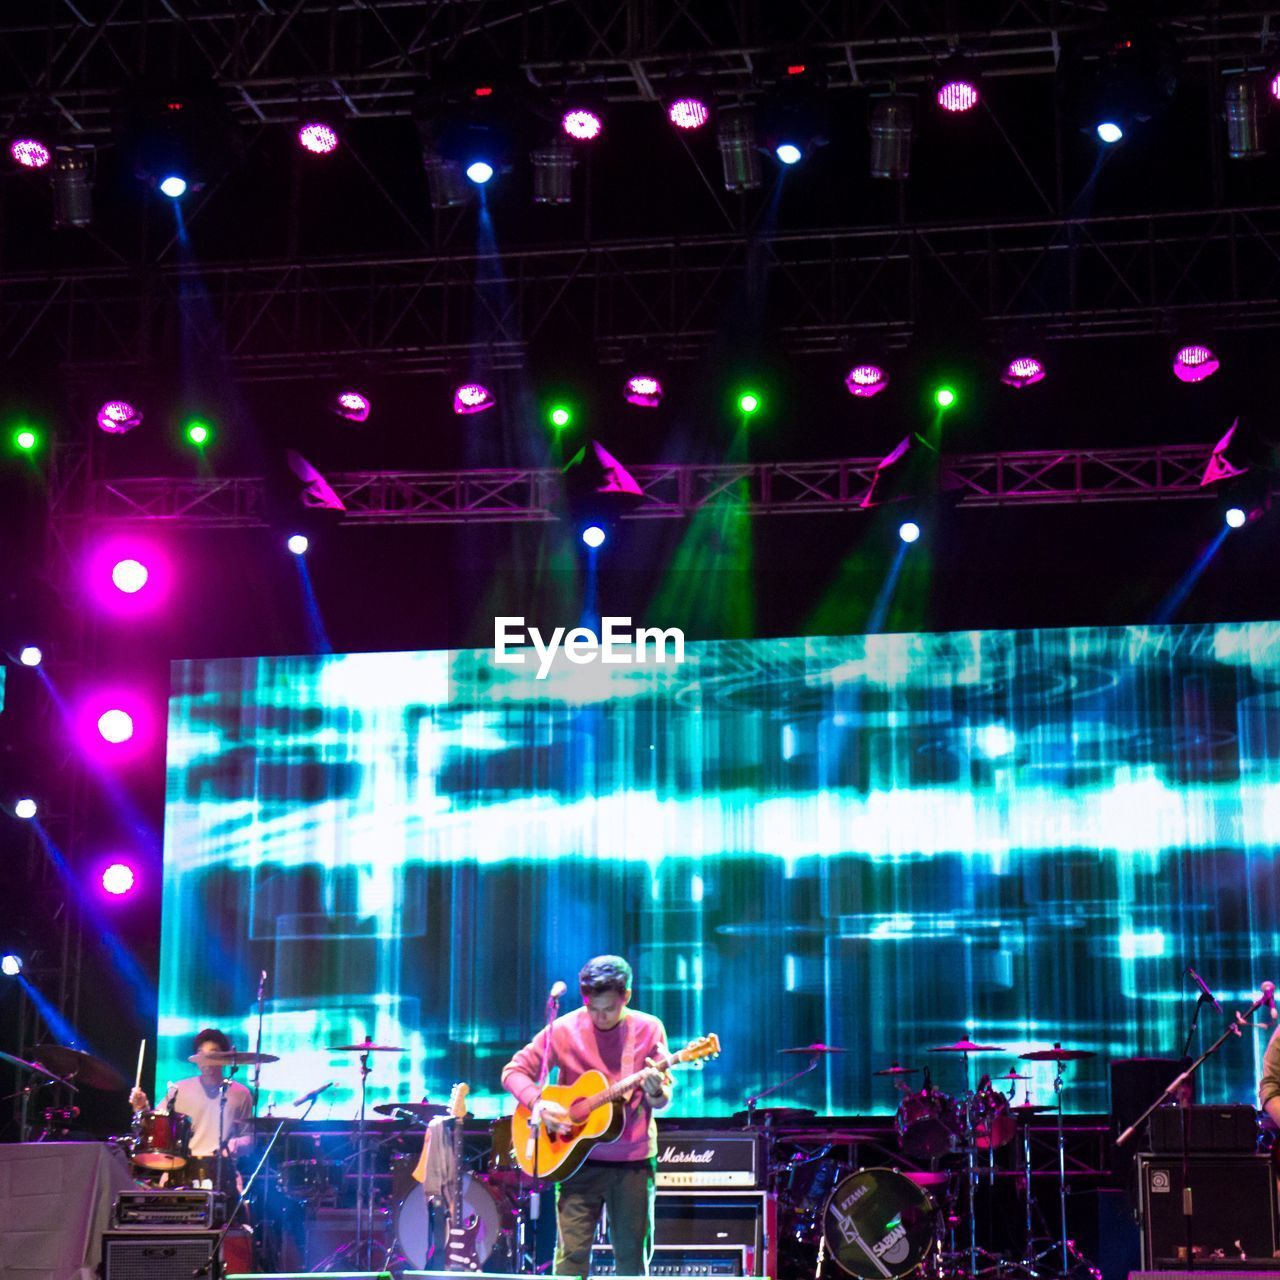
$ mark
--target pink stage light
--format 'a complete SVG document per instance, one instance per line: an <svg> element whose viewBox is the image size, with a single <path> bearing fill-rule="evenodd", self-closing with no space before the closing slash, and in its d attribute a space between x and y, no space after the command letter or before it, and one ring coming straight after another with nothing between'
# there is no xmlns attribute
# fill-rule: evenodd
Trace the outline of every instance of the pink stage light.
<svg viewBox="0 0 1280 1280"><path fill-rule="evenodd" d="M889 386L889 374L880 366L873 363L864 363L852 367L844 380L849 393L859 398L871 398Z"/></svg>
<svg viewBox="0 0 1280 1280"><path fill-rule="evenodd" d="M630 377L626 383L625 398L628 403L642 407L657 408L663 398L663 388L659 379L653 375L639 374Z"/></svg>
<svg viewBox="0 0 1280 1280"><path fill-rule="evenodd" d="M297 141L304 150L316 155L325 155L334 152L340 143L337 131L329 124L319 121L310 121L301 125L297 132Z"/></svg>
<svg viewBox="0 0 1280 1280"><path fill-rule="evenodd" d="M117 862L109 865L101 872L101 884L104 891L113 896L119 897L129 894L136 888L137 880L133 868L125 863Z"/></svg>
<svg viewBox="0 0 1280 1280"><path fill-rule="evenodd" d="M488 388L481 384L472 382L459 385L455 390L453 398L453 410L456 414L465 415L478 413L492 408L497 401Z"/></svg>
<svg viewBox="0 0 1280 1280"><path fill-rule="evenodd" d="M1001 381L1007 385L1019 389L1032 385L1044 379L1046 370L1042 362L1034 356L1022 356L1011 359L1007 364L1001 374Z"/></svg>
<svg viewBox="0 0 1280 1280"><path fill-rule="evenodd" d="M9 149L11 157L17 164L25 168L34 169L46 168L50 163L52 157L49 147L37 139L29 137L20 137L11 141Z"/></svg>
<svg viewBox="0 0 1280 1280"><path fill-rule="evenodd" d="M336 396L334 408L337 414L345 419L358 423L363 423L368 420L371 410L371 401L363 394L355 390L348 389L341 392Z"/></svg>
<svg viewBox="0 0 1280 1280"><path fill-rule="evenodd" d="M563 130L569 137L579 141L593 141L603 133L603 118L595 112L584 108L576 108L563 113L561 124Z"/></svg>
<svg viewBox="0 0 1280 1280"><path fill-rule="evenodd" d="M105 432L112 434L124 434L141 424L143 416L132 403L121 400L110 400L103 404L97 413L97 425Z"/></svg>
<svg viewBox="0 0 1280 1280"><path fill-rule="evenodd" d="M119 685L99 688L91 692L78 703L73 715L75 739L87 754L113 766L133 761L148 751L156 737L156 720L143 695L136 687Z"/></svg>
<svg viewBox="0 0 1280 1280"><path fill-rule="evenodd" d="M152 611L165 603L170 593L172 574L168 556L162 545L132 533L105 538L90 548L82 564L83 589L100 610L121 616L135 616Z"/></svg>
<svg viewBox="0 0 1280 1280"><path fill-rule="evenodd" d="M686 96L671 101L667 109L667 114L670 121L676 128L687 131L697 130L706 124L711 116L709 110L704 102L697 98Z"/></svg>
<svg viewBox="0 0 1280 1280"><path fill-rule="evenodd" d="M1269 91L1274 100L1280 101L1280 72L1277 72L1269 78L1268 85Z"/></svg>
<svg viewBox="0 0 1280 1280"><path fill-rule="evenodd" d="M111 569L111 580L114 587L123 594L130 595L136 594L146 587L150 577L150 572L144 563L136 559L127 557L116 562Z"/></svg>
<svg viewBox="0 0 1280 1280"><path fill-rule="evenodd" d="M1208 378L1219 369L1219 361L1211 349L1204 345L1192 343L1180 347L1174 357L1172 369L1175 377L1186 383L1195 383Z"/></svg>
<svg viewBox="0 0 1280 1280"><path fill-rule="evenodd" d="M956 79L947 81L937 88L936 99L939 107L950 113L962 113L970 110L978 104L980 95L976 84L968 80Z"/></svg>
<svg viewBox="0 0 1280 1280"><path fill-rule="evenodd" d="M113 707L101 713L97 719L97 729L103 740L113 745L119 745L130 741L134 735L134 719L126 710Z"/></svg>

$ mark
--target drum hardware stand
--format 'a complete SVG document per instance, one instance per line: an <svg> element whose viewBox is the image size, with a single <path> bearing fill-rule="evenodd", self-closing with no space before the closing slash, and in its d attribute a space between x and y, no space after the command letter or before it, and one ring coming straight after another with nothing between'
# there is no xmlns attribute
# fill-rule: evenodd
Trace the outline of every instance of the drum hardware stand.
<svg viewBox="0 0 1280 1280"><path fill-rule="evenodd" d="M805 1075L817 1069L823 1054L813 1052L807 1065L800 1070L773 1085L763 1089L746 1100L746 1109L748 1113L748 1127L754 1127L754 1114L757 1103L763 1098L768 1096Z"/></svg>

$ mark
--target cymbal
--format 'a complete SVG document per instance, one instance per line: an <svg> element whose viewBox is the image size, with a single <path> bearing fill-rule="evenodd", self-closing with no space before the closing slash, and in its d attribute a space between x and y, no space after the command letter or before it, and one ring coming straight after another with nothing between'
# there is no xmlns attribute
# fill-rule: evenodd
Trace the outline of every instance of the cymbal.
<svg viewBox="0 0 1280 1280"><path fill-rule="evenodd" d="M426 1121L438 1116L448 1114L448 1109L445 1105L408 1102L410 1103L387 1103L374 1105L372 1110L378 1114L392 1117L408 1115L419 1121Z"/></svg>
<svg viewBox="0 0 1280 1280"><path fill-rule="evenodd" d="M890 1067L873 1072L873 1076L878 1077L892 1077L909 1075L918 1073L921 1069L919 1068L905 1068L894 1062Z"/></svg>
<svg viewBox="0 0 1280 1280"><path fill-rule="evenodd" d="M950 1045L931 1047L927 1052L945 1052L964 1053L987 1052L1005 1052L1004 1047L1000 1046L974 1043L964 1038Z"/></svg>
<svg viewBox="0 0 1280 1280"><path fill-rule="evenodd" d="M800 1123L816 1117L816 1113L813 1109L788 1107L765 1107L736 1112L732 1118L740 1124L756 1127L767 1126L776 1127Z"/></svg>
<svg viewBox="0 0 1280 1280"><path fill-rule="evenodd" d="M806 1046L788 1048L778 1051L781 1054L807 1055L812 1056L847 1052L844 1048L836 1047L817 1042Z"/></svg>
<svg viewBox="0 0 1280 1280"><path fill-rule="evenodd" d="M75 1090L76 1086L42 1065L42 1064L29 1062L14 1055L0 1051L0 1060L7 1062L33 1074L39 1075L47 1079Z"/></svg>
<svg viewBox="0 0 1280 1280"><path fill-rule="evenodd" d="M1026 1081L1034 1077L1017 1073L1016 1068L1011 1068L1008 1072L993 1078L997 1080Z"/></svg>
<svg viewBox="0 0 1280 1280"><path fill-rule="evenodd" d="M56 1045L37 1045L33 1052L37 1063L48 1067L70 1081L93 1088L108 1091L126 1089L127 1081L116 1069L104 1061L83 1051Z"/></svg>
<svg viewBox="0 0 1280 1280"><path fill-rule="evenodd" d="M1020 1059L1030 1061L1053 1061L1060 1062L1084 1060L1097 1056L1095 1051L1064 1049L1055 1044L1054 1048L1031 1051L1019 1055Z"/></svg>
<svg viewBox="0 0 1280 1280"><path fill-rule="evenodd" d="M354 1052L407 1052L404 1048L399 1046L376 1044L368 1040L359 1043L327 1046L330 1051Z"/></svg>
<svg viewBox="0 0 1280 1280"><path fill-rule="evenodd" d="M250 1051L213 1051L190 1055L187 1060L192 1063L202 1067L206 1065L236 1066L266 1064L279 1061L279 1055L258 1053Z"/></svg>
<svg viewBox="0 0 1280 1280"><path fill-rule="evenodd" d="M1054 1111L1055 1107L1051 1104L1021 1104L1017 1105L1011 1105L1009 1109L1011 1112L1028 1116Z"/></svg>

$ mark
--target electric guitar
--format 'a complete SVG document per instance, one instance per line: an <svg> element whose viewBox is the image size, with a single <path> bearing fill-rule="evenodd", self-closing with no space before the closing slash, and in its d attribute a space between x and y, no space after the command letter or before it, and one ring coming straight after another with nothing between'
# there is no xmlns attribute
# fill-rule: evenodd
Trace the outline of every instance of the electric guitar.
<svg viewBox="0 0 1280 1280"><path fill-rule="evenodd" d="M477 1240L481 1224L478 1216L474 1216L468 1221L465 1217L463 1155L463 1126L467 1110L468 1085L463 1082L453 1085L448 1104L455 1175L451 1185L444 1189L448 1211L448 1225L445 1255L445 1269L451 1271L465 1271L478 1272L480 1268Z"/></svg>
<svg viewBox="0 0 1280 1280"><path fill-rule="evenodd" d="M611 1085L599 1071L588 1071L571 1085L547 1085L542 1089L541 1100L558 1103L568 1112L573 1129L563 1136L549 1132L541 1123L534 1123L530 1110L519 1104L512 1119L512 1136L516 1161L525 1174L550 1182L562 1182L578 1170L595 1144L617 1140L625 1125L625 1108L621 1099L639 1086L648 1067ZM693 1040L679 1051L659 1057L653 1064L662 1072L678 1064L702 1064L720 1053L719 1038L713 1034Z"/></svg>

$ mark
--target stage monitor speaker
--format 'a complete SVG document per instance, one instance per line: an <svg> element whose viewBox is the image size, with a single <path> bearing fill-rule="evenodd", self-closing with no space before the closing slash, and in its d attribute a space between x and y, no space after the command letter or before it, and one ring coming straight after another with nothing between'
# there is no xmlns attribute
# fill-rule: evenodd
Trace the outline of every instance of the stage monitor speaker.
<svg viewBox="0 0 1280 1280"><path fill-rule="evenodd" d="M124 1233L106 1232L103 1236L103 1280L192 1280L198 1272L211 1278L219 1273L219 1260L214 1258L213 1266L209 1265L219 1234L215 1231L170 1232L147 1235L134 1231Z"/></svg>
<svg viewBox="0 0 1280 1280"><path fill-rule="evenodd" d="M1187 1159L1192 1202L1192 1232L1193 1262L1240 1264L1272 1263L1276 1250L1276 1203L1275 1182L1269 1157L1258 1155L1192 1155ZM1139 1211L1142 1224L1142 1266L1147 1269L1178 1265L1186 1256L1181 1157L1144 1154L1138 1156Z"/></svg>

